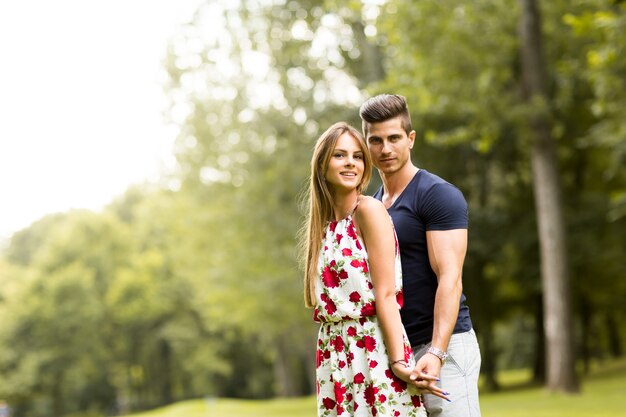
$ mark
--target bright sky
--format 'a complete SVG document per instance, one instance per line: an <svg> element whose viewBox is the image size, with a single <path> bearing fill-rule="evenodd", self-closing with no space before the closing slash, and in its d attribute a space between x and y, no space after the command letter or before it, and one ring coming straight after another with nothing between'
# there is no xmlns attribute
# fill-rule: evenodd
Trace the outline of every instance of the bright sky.
<svg viewBox="0 0 626 417"><path fill-rule="evenodd" d="M172 166L172 147L177 130L164 122L165 101L162 86L164 71L162 63L168 42L180 24L188 22L201 0L2 0L0 4L0 146L0 242L46 214L76 208L100 209L133 184L157 180L163 169Z"/></svg>

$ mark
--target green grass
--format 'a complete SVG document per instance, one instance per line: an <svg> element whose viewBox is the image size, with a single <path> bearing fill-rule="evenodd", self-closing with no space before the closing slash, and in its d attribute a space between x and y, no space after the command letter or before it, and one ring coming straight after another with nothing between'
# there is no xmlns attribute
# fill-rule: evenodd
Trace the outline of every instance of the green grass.
<svg viewBox="0 0 626 417"><path fill-rule="evenodd" d="M499 380L504 387L499 393L481 393L482 417L626 417L626 360L622 360L596 367L588 377L583 378L581 394L575 395L550 394L542 387L534 387L528 384L529 373L525 371L508 371L502 374ZM216 399L207 401L203 400L191 400L178 403L148 412L130 415L126 417L312 417L316 416L314 396L296 399L250 400Z"/></svg>
<svg viewBox="0 0 626 417"><path fill-rule="evenodd" d="M517 417L626 417L626 360L620 360L593 370L590 375L582 378L581 394L576 395L550 394L542 387L528 387L528 384L520 384L506 387L500 392L481 395L481 409L484 417L496 417L500 416Z"/></svg>
<svg viewBox="0 0 626 417"><path fill-rule="evenodd" d="M306 397L294 399L254 400L216 399L208 400L193 400L185 401L144 413L133 414L125 417L266 417L295 417L316 416L315 397Z"/></svg>

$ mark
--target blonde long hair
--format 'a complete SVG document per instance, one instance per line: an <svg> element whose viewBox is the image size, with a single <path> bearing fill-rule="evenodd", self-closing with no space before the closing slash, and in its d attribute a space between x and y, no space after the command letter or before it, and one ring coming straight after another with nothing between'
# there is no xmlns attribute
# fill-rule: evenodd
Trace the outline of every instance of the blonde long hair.
<svg viewBox="0 0 626 417"><path fill-rule="evenodd" d="M372 164L371 157L364 138L357 129L344 122L338 122L329 127L318 139L315 145L311 161L311 170L307 201L308 209L305 228L301 236L300 244L304 251L305 264L304 269L304 299L306 307L312 307L316 306L315 285L320 272L317 270L319 255L325 231L326 224L334 219L334 214L332 202L333 198L325 178L331 156L335 148L338 138L346 132L358 141L364 156L364 170L362 180L356 189L359 194L367 187L371 178Z"/></svg>

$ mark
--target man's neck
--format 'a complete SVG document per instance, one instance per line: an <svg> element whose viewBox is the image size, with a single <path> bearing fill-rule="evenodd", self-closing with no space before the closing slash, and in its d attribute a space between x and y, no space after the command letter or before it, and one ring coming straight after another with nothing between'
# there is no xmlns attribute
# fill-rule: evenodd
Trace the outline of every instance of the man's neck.
<svg viewBox="0 0 626 417"><path fill-rule="evenodd" d="M390 175L380 173L384 188L384 195L392 197L394 200L406 187L419 170L420 169L410 162L406 162L408 163L400 170Z"/></svg>

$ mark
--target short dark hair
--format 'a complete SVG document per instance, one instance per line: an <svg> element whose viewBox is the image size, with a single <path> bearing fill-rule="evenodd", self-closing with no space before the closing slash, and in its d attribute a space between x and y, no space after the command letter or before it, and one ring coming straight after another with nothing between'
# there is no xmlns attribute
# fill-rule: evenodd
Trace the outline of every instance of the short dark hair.
<svg viewBox="0 0 626 417"><path fill-rule="evenodd" d="M380 94L369 99L361 105L359 113L362 120L362 127L363 135L367 138L369 124L383 122L396 117L400 117L402 127L408 136L412 130L412 125L407 103L405 97L400 95L384 94Z"/></svg>

